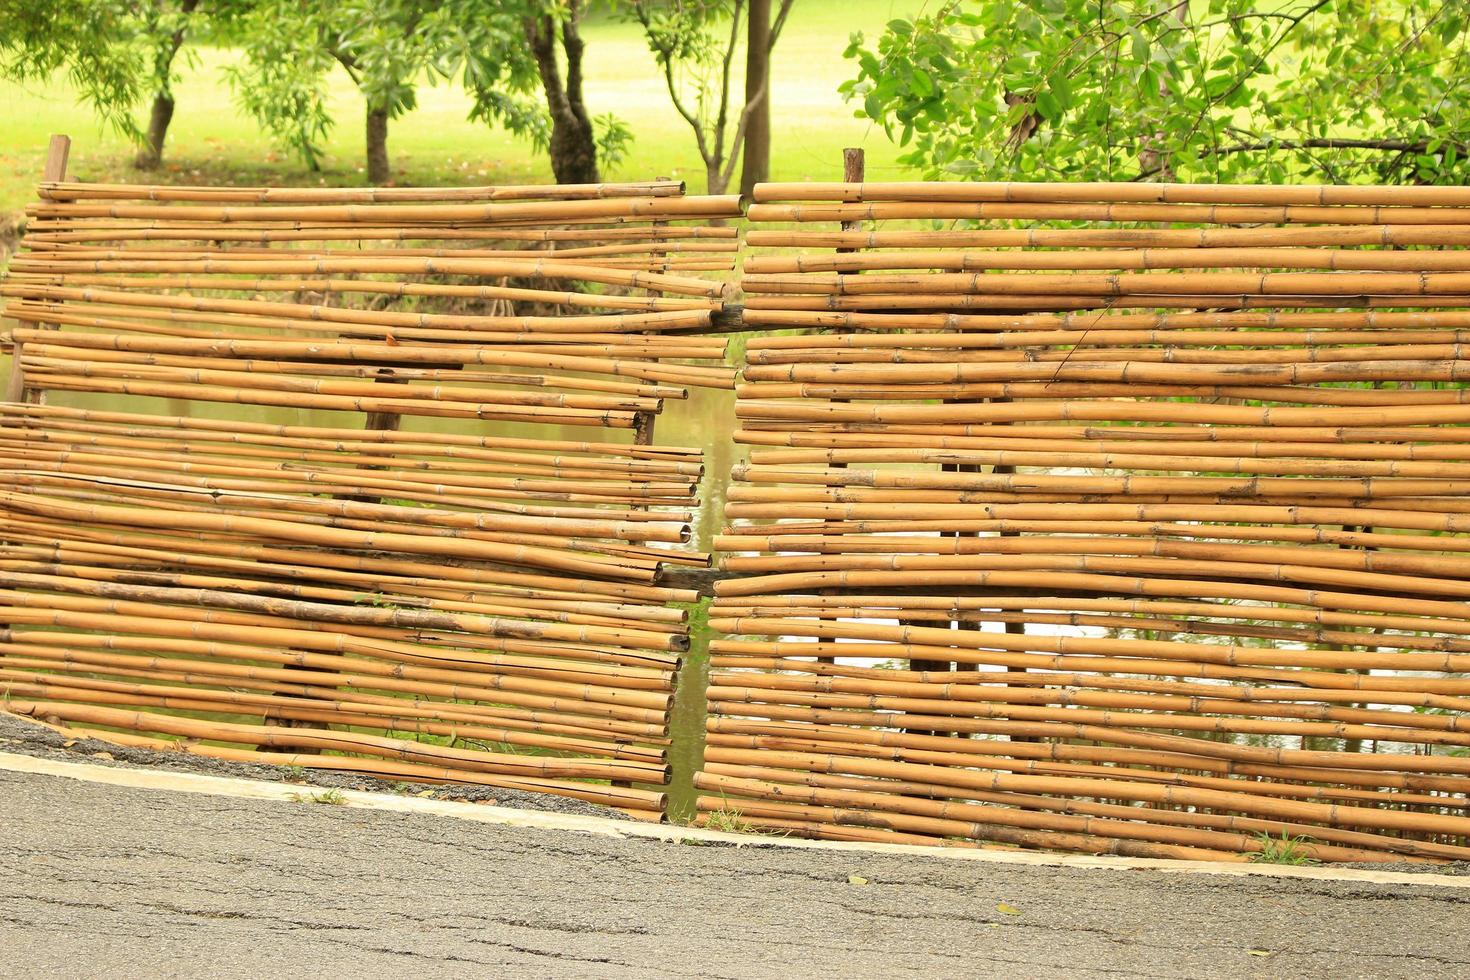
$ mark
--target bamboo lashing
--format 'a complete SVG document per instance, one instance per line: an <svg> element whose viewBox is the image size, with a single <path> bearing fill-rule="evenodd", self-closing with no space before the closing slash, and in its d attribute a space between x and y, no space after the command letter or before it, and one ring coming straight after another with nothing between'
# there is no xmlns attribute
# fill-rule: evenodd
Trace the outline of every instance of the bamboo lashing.
<svg viewBox="0 0 1470 980"><path fill-rule="evenodd" d="M878 838L1240 861L1263 849L1262 835L1300 837L1303 855L1324 861L1462 860L1470 856L1470 700L1468 402L1465 396L1470 191L1460 188L848 183L759 185L749 214L756 253L746 261L747 325L828 332L751 338L737 399L738 441L754 447L728 494L726 531L715 542L732 577L717 583L710 624L728 637L713 642L703 812L736 808L753 824L815 835L836 824ZM762 228L766 222L847 222L824 230ZM942 231L901 225L924 218L971 221Z"/></svg>

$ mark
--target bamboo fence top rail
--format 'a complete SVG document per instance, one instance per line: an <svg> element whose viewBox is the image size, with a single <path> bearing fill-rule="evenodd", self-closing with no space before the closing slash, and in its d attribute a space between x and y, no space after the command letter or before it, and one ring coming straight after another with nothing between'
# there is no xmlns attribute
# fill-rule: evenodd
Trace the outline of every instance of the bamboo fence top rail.
<svg viewBox="0 0 1470 980"><path fill-rule="evenodd" d="M467 187L366 187L362 188L195 186L174 185L162 186L90 183L74 181L43 181L38 187L38 195L47 200L71 201L86 200L124 200L274 203L386 203L422 201L570 200L600 198L684 196L685 186L683 181L660 180L640 182L588 184L514 185Z"/></svg>
<svg viewBox="0 0 1470 980"><path fill-rule="evenodd" d="M27 206L26 214L43 219L81 218L168 219L179 221L202 221L226 224L237 222L430 223L467 222L493 224L529 221L556 224L576 224L584 220L637 219L721 218L738 216L742 207L738 196L661 196L644 198L615 197L494 204L309 204L266 206L213 207L182 204L126 204L38 203Z"/></svg>
<svg viewBox="0 0 1470 980"><path fill-rule="evenodd" d="M1416 206L1470 207L1470 189L1444 186L1364 186L1328 185L1194 184L1139 182L869 182L847 183L802 182L758 184L753 191L754 202L805 201L878 202L890 201L1033 202L1101 202L1289 205Z"/></svg>
<svg viewBox="0 0 1470 980"><path fill-rule="evenodd" d="M1466 617L1470 440L1464 341L1470 302L1459 282L1470 193L1460 188L1288 188L1231 186L850 183L758 186L750 244L761 248L744 263L748 325L829 332L751 338L737 395L738 442L758 447L736 469L716 550L731 576L716 583L709 623L727 636L714 642L701 814L734 808L757 826L876 840L965 841L1101 853L1241 859L1263 850L1262 835L1301 837L1303 852L1323 861L1449 860L1468 857L1470 617ZM918 218L1001 220L1005 226L918 231L853 223ZM845 222L828 231L761 229L768 221Z"/></svg>

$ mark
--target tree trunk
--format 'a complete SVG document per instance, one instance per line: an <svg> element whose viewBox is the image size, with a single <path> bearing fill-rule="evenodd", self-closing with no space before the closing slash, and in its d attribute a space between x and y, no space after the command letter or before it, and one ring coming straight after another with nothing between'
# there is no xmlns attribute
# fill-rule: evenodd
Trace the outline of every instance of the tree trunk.
<svg viewBox="0 0 1470 980"><path fill-rule="evenodd" d="M585 45L580 37L578 26L581 14L581 3L574 2L561 26L561 42L567 65L566 80L562 79L556 55L556 21L549 16L527 20L526 35L538 67L552 125L549 150L553 172L558 183L600 183L595 134L583 100L582 62Z"/></svg>
<svg viewBox="0 0 1470 980"><path fill-rule="evenodd" d="M770 121L770 38L771 0L749 0L745 89L745 100L748 114L744 138L740 194L750 196L756 183L769 180L771 136Z"/></svg>
<svg viewBox="0 0 1470 980"><path fill-rule="evenodd" d="M375 185L386 184L391 178L391 169L387 146L388 124L389 116L387 108L376 108L369 105L366 114L366 151L368 183Z"/></svg>
<svg viewBox="0 0 1470 980"><path fill-rule="evenodd" d="M166 136L175 110L175 101L167 91L160 90L155 96L152 105L144 143L139 149L135 159L135 167L144 170L156 170L161 163Z"/></svg>
<svg viewBox="0 0 1470 980"><path fill-rule="evenodd" d="M725 175L721 173L720 161L706 164L706 171L707 195L721 195L725 193L727 185ZM722 219L714 219L709 221L710 224L723 225Z"/></svg>
<svg viewBox="0 0 1470 980"><path fill-rule="evenodd" d="M135 167L145 170L155 170L160 165L166 137L175 109L175 101L171 93L172 63L185 39L185 27L180 25L154 53L154 78L156 89L144 142L135 158ZM200 0L183 0L179 9L186 16L193 13Z"/></svg>

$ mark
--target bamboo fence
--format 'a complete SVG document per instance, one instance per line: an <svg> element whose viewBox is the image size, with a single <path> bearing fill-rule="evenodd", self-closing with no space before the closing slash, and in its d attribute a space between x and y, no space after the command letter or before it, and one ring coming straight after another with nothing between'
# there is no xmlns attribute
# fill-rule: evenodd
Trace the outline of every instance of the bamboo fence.
<svg viewBox="0 0 1470 980"><path fill-rule="evenodd" d="M1243 861L1285 834L1318 861L1462 860L1470 856L1470 617L1470 404L1464 331L1470 328L1470 191L1461 188L848 183L757 186L744 279L747 324L825 332L751 338L736 408L751 458L734 472L711 625L728 637L714 642L701 812L737 809L753 824L803 834ZM912 226L912 218L945 220L946 230Z"/></svg>
<svg viewBox="0 0 1470 980"><path fill-rule="evenodd" d="M651 418L691 386L730 386L721 339L698 335L723 306L724 284L693 273L733 266L735 231L706 222L739 214L736 198L687 197L677 181L588 186L419 189L137 187L64 181L64 142L3 287L16 367L10 401L0 402L0 684L7 710L110 741L239 760L363 772L383 779L476 784L566 795L662 819L671 703L694 591L661 584L667 569L709 565L688 543L703 465L699 450L651 444ZM366 413L366 425L306 426L117 410L117 395ZM498 424L493 435L399 430L409 415L585 427L586 441ZM105 408L46 405L43 393L61 391L87 406L109 396ZM633 444L600 441L602 428L637 429Z"/></svg>
<svg viewBox="0 0 1470 980"><path fill-rule="evenodd" d="M740 245L735 229L721 225L742 210L736 196L686 196L682 182L471 188L228 188L107 185L45 180L4 283L5 315L20 324L9 336L26 385L33 388L234 402L270 406L631 428L633 414L660 408L588 391L590 374L654 382L667 390L657 397L683 397L689 386L730 387L733 373L721 363L726 341L707 335L724 309L727 284L704 273L729 273ZM464 379L444 396L422 364ZM403 384L393 399L365 386L383 377ZM506 394L525 385L537 389L535 400ZM45 344L39 331L59 329L65 336ZM127 350L132 358L99 356L100 349Z"/></svg>

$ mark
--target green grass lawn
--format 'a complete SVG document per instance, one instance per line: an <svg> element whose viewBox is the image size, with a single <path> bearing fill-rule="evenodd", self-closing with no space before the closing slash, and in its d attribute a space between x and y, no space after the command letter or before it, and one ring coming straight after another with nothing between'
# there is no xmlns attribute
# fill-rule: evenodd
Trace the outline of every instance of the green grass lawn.
<svg viewBox="0 0 1470 980"><path fill-rule="evenodd" d="M840 179L842 146L865 147L870 174L891 179L904 172L893 163L898 150L878 127L856 119L835 88L854 71L841 55L851 31L878 32L890 18L911 15L919 5L915 0L798 0L775 54L773 86L773 178L783 180ZM153 181L212 183L361 183L363 101L341 71L332 79L332 107L337 123L328 145L322 174L307 174L296 158L274 146L236 106L220 70L236 57L232 50L198 49L196 65L185 67L163 170ZM587 24L587 96L592 113L614 112L630 123L637 138L627 158L608 179L672 176L688 179L691 192L704 192L704 173L687 124L675 113L638 27L599 16ZM400 183L419 184L549 181L549 164L526 144L501 131L467 121L468 98L458 87L421 87L418 109L392 124L389 144ZM73 91L59 79L54 85L23 87L0 83L5 112L0 115L0 217L32 201L48 134L61 131L73 137L71 173L81 179L124 181L140 179L130 165L132 151L125 141L99 127L88 107L77 105Z"/></svg>

